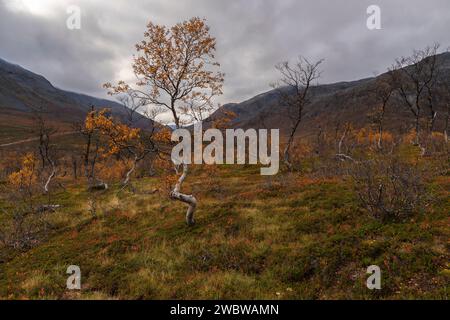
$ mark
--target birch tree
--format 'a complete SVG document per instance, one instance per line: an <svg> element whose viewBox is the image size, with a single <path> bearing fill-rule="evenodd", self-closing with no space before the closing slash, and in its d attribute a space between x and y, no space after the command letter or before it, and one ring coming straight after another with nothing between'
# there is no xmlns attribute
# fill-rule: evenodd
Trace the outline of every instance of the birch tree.
<svg viewBox="0 0 450 320"><path fill-rule="evenodd" d="M382 151L383 147L383 142L384 124L385 116L389 101L390 101L394 90L388 78L384 77L379 77L375 82L375 86L372 92L376 100L376 106L373 112L370 116L372 122L376 125L378 133L377 142L377 148Z"/></svg>
<svg viewBox="0 0 450 320"><path fill-rule="evenodd" d="M415 145L420 146L425 154L425 149L421 144L420 138L421 130L421 119L427 107L429 110L429 127L430 133L433 129L437 114L434 103L434 91L437 80L439 68L438 61L436 55L440 45L436 44L433 46L429 46L421 50L414 50L413 54L409 56L397 59L393 67L391 68L389 73L391 77L397 93L401 100L410 111L414 117L415 121Z"/></svg>
<svg viewBox="0 0 450 320"><path fill-rule="evenodd" d="M39 145L38 144L38 149L39 155L41 159L42 174L45 175L46 168L49 166L49 171L48 176L44 178L43 185L43 190L45 194L48 194L50 190L50 185L53 180L57 174L57 164L55 159L54 150L52 150L51 137L55 134L57 130L48 124L45 118L46 114L46 111L44 107L30 107L33 116L34 124L34 130L37 136Z"/></svg>
<svg viewBox="0 0 450 320"><path fill-rule="evenodd" d="M320 65L324 60L320 60L316 62L311 62L300 55L297 61L293 66L288 61L282 62L276 65L276 69L280 72L281 76L280 80L276 83L272 85L278 91L280 104L287 109L287 115L290 123L288 140L284 150L284 163L292 170L292 165L290 162L290 152L297 132L304 115L304 109L310 100L310 90L315 81L320 78L321 74L319 69Z"/></svg>
<svg viewBox="0 0 450 320"><path fill-rule="evenodd" d="M186 112L194 110L198 114L211 108L214 96L222 94L222 87L225 75L218 70L220 66L215 58L216 44L215 38L211 36L209 28L204 20L195 17L170 27L149 23L144 34L144 39L136 45L137 54L134 58L133 69L137 80L132 84L120 81L115 85L108 83L104 85L112 95L118 95L132 91L135 97L144 101L146 106L160 108L171 115L176 128L180 128L185 124L183 116ZM179 171L179 178L170 195L172 199L186 203L188 207L186 219L188 225L194 225L194 213L198 202L194 196L182 193L182 186L188 174L188 164L184 163Z"/></svg>
<svg viewBox="0 0 450 320"><path fill-rule="evenodd" d="M114 119L112 116L108 115L108 109L104 109L99 111L93 111L86 117L86 128L89 130L99 130L100 133L105 136L108 146L108 150L107 155L111 156L115 155L120 157L122 156L127 159L131 159L131 164L125 175L123 182L123 187L129 186L132 174L136 171L137 165L151 153L156 151L156 147L150 137L146 135L146 132L138 128L133 128Z"/></svg>
<svg viewBox="0 0 450 320"><path fill-rule="evenodd" d="M92 119L96 114L94 106L91 106L91 111L87 114L86 118L83 123L75 124L76 131L80 133L83 137L85 141L84 150L82 155L82 159L84 168L84 174L87 180L88 186L88 190L104 190L108 189L108 184L103 181L97 176L96 171L97 164L99 160L101 146L102 142L100 138L100 132L94 127L89 124L95 119Z"/></svg>

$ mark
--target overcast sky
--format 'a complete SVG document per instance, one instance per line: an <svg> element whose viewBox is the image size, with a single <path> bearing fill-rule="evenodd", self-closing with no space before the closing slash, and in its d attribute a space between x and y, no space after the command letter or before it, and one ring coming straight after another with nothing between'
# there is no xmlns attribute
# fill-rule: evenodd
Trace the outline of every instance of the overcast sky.
<svg viewBox="0 0 450 320"><path fill-rule="evenodd" d="M150 21L160 24L171 25L194 16L206 18L212 33L217 39L217 57L226 75L224 94L217 102L239 102L270 89L269 85L277 76L273 66L280 61L295 58L299 53L314 60L324 58L322 83L326 83L367 77L386 70L396 57L407 54L413 49L440 42L444 48L450 46L450 0L312 0L132 0L0 0L0 57L43 75L57 87L101 97L107 97L101 86L105 81L132 80L131 66L134 44L142 39L146 24ZM67 15L66 10L68 5L78 5L82 11L81 30L69 30L66 26ZM380 5L382 29L370 31L366 26L367 15L366 10L370 4Z"/></svg>

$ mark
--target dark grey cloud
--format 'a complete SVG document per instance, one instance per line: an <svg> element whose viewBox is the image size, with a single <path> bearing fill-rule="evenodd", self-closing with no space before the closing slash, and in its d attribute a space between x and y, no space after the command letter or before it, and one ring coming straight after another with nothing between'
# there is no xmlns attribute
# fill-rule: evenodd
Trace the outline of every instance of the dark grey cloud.
<svg viewBox="0 0 450 320"><path fill-rule="evenodd" d="M413 49L439 42L445 47L450 45L448 37L450 4L449 0L316 0L312 1L294 0L152 0L115 0L0 0L0 57L18 64L45 76L57 86L66 89L104 97L106 92L100 87L102 83L129 77L134 44L140 40L148 21L170 25L194 16L206 18L217 41L217 56L226 75L224 94L218 102L237 102L269 89L269 84L276 79L277 75L273 67L277 62L294 58L300 54L315 59L324 58L322 83L357 79L385 71L396 57L407 54ZM66 28L66 9L69 4L79 5L82 11L82 30L71 31ZM381 6L382 30L369 31L366 27L366 9L371 3Z"/></svg>

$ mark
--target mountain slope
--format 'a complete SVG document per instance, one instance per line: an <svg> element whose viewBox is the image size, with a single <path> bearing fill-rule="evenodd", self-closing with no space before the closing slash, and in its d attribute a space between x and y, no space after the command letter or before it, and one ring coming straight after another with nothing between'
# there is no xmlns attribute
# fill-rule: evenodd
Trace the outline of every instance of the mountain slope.
<svg viewBox="0 0 450 320"><path fill-rule="evenodd" d="M124 116L123 106L115 102L59 89L55 87L46 79L42 76L0 59L0 142L9 143L9 139L1 139L15 133L26 139L24 132L31 124L31 116L30 107L44 107L47 111L50 120L57 122L59 126L70 126L72 122L82 120L92 104L98 108L110 107L115 115ZM355 81L313 86L311 90L311 103L305 107L305 113L299 134L307 134L313 132L320 126L332 130L336 127L347 122L351 123L356 127L362 127L368 124L368 115L378 103L370 94L373 89L378 78L386 75L379 76ZM285 132L289 129L289 120L286 115L286 109L281 107L278 102L278 95L276 90L272 90L240 103L226 104L217 111L212 117L220 115L224 109L233 111L237 116L233 123L233 127L248 128L278 128ZM386 129L394 129L409 130L413 124L413 119L409 110L398 103L388 109L386 116ZM446 81L450 81L450 53L443 53L438 56L442 66L442 75ZM444 126L445 105L437 105L438 115L435 128L439 129ZM140 127L148 126L147 120L141 120Z"/></svg>
<svg viewBox="0 0 450 320"><path fill-rule="evenodd" d="M27 139L30 134L29 132L33 122L31 108L44 108L47 120L62 131L72 130L72 123L82 121L92 106L94 106L98 109L103 108L110 108L113 114L119 117L125 117L126 113L121 104L111 101L97 98L82 94L62 90L55 87L44 77L27 70L19 66L0 59L0 143L8 143L19 139ZM144 121L141 119L139 123L140 128L144 126ZM145 121L145 125L148 125L147 121Z"/></svg>
<svg viewBox="0 0 450 320"><path fill-rule="evenodd" d="M306 134L316 130L319 126L332 129L339 124L350 122L356 127L362 127L368 124L367 116L378 103L370 93L374 89L377 78L387 76L383 74L376 77L354 81L314 86L311 90L311 103L305 107L305 116L300 129L301 133ZM278 102L278 94L276 90L271 90L241 103L227 104L221 107L212 117L217 117L225 110L234 112L237 116L234 121L234 127L249 128L278 128L282 131L288 130L289 122L286 113L286 109L281 107ZM409 110L396 102L388 111L386 115L386 127L390 129L394 128L407 130L413 125L413 119ZM444 53L437 56L442 65L442 77L450 82L450 53ZM438 114L436 128L442 128L444 121L444 105L437 105Z"/></svg>

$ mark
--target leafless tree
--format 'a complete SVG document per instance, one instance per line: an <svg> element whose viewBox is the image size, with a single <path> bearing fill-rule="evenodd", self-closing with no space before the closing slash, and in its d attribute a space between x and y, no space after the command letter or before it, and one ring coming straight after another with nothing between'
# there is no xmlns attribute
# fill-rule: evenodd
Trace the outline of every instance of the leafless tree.
<svg viewBox="0 0 450 320"><path fill-rule="evenodd" d="M385 77L378 77L375 83L375 86L372 92L377 102L376 107L373 113L369 116L373 123L377 126L378 134L377 146L379 150L382 150L384 120L388 104L394 91L394 89L389 80Z"/></svg>
<svg viewBox="0 0 450 320"><path fill-rule="evenodd" d="M43 187L45 193L47 194L49 191L50 185L52 181L57 175L57 166L56 161L54 158L53 150L51 148L51 136L55 134L57 130L48 124L45 118L45 114L46 112L45 108L40 106L41 107L30 107L33 117L35 126L34 130L38 137L38 150L41 160L42 170L46 169L47 165L50 167L50 172L44 182Z"/></svg>
<svg viewBox="0 0 450 320"><path fill-rule="evenodd" d="M276 69L280 72L281 76L278 82L272 85L277 91L279 95L279 100L281 105L287 108L287 113L290 123L290 129L287 143L284 152L284 161L288 168L292 170L292 165L290 162L290 152L294 139L303 117L305 107L310 101L310 90L316 80L320 79L321 73L319 66L325 60L320 60L316 62L311 62L303 56L299 56L295 64L291 65L288 61L282 62L276 65Z"/></svg>
<svg viewBox="0 0 450 320"><path fill-rule="evenodd" d="M421 118L427 107L430 109L429 118L429 127L430 131L433 129L437 113L436 112L434 102L435 87L439 68L436 54L440 44L436 44L432 46L428 46L424 49L420 50L414 50L411 56L398 58L390 70L389 74L397 92L401 100L406 105L413 115L415 119L415 144L421 147L424 153L426 149L421 145L420 136L421 128L420 124Z"/></svg>
<svg viewBox="0 0 450 320"><path fill-rule="evenodd" d="M336 126L336 133L335 135L337 143L337 147L336 158L342 161L351 160L349 161L355 162L355 160L349 155L350 151L348 147L344 152L344 145L346 140L348 136L352 131L352 127L350 123L345 123L344 128L342 132L342 134L338 140L337 138L339 137L340 127L340 123L338 122Z"/></svg>

